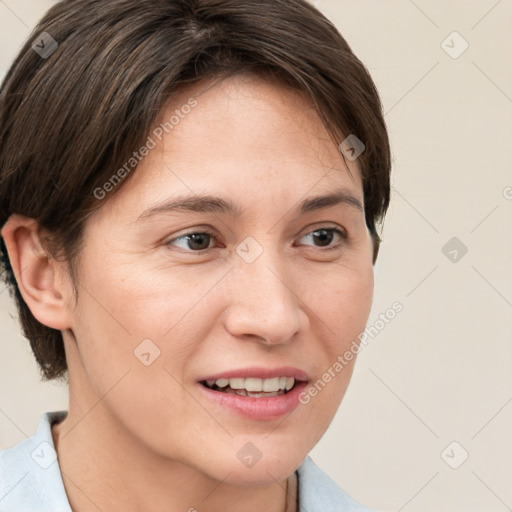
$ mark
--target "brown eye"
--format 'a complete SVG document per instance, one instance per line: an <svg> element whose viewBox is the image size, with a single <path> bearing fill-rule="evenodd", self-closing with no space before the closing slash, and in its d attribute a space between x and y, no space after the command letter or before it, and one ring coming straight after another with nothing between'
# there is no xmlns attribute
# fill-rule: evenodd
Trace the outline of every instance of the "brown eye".
<svg viewBox="0 0 512 512"><path fill-rule="evenodd" d="M321 228L313 231L304 236L303 238L310 237L314 242L316 247L327 247L327 249L332 249L336 248L339 244L332 247L330 246L336 234L343 241L347 241L347 236L345 232L337 228Z"/></svg>
<svg viewBox="0 0 512 512"><path fill-rule="evenodd" d="M213 234L206 232L196 232L192 233L188 233L169 241L166 245L176 245L173 243L180 241L185 245L184 249L189 250L193 252L204 250L209 248L210 244Z"/></svg>

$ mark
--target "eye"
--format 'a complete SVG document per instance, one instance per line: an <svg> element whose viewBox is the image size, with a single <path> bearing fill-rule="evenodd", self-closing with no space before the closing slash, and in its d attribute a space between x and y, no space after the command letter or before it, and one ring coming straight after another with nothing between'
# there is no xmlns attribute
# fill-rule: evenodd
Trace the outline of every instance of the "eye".
<svg viewBox="0 0 512 512"><path fill-rule="evenodd" d="M180 247L188 252L199 252L204 251L210 248L210 242L215 239L215 234L208 231L201 231L199 232L190 232L166 242L166 245ZM325 247L325 250L336 249L344 242L348 241L348 236L345 231L335 228L322 227L311 232L301 238L311 237L314 242L317 242L316 247ZM342 242L330 247L336 234Z"/></svg>
<svg viewBox="0 0 512 512"><path fill-rule="evenodd" d="M311 237L314 241L318 241L319 245L316 245L316 247L326 247L327 245L327 250L332 249L338 248L341 243L330 247L329 246L337 234L343 243L344 242L348 241L348 236L346 232L341 230L337 228L331 228L323 227L306 234L303 238Z"/></svg>
<svg viewBox="0 0 512 512"><path fill-rule="evenodd" d="M177 245L176 242L180 242L186 247L181 247L192 252L197 252L208 249L211 241L215 234L207 231L202 231L200 232L191 232L171 240L165 244L168 245Z"/></svg>

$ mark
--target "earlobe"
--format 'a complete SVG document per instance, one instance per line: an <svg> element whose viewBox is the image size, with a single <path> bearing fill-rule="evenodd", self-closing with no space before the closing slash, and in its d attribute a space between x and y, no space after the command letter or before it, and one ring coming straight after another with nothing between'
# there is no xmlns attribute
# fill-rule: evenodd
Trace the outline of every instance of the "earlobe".
<svg viewBox="0 0 512 512"><path fill-rule="evenodd" d="M67 296L69 287L65 284L68 279L58 279L65 270L62 267L62 263L58 262L47 253L41 244L39 225L34 219L17 214L12 214L1 231L8 253L9 260L15 276L21 296L37 320L44 325L55 329L62 330L70 328Z"/></svg>

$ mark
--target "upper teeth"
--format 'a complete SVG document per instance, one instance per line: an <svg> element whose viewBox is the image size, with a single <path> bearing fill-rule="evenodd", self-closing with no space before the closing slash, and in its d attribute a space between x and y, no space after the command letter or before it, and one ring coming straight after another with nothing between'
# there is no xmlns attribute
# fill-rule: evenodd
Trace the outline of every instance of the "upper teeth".
<svg viewBox="0 0 512 512"><path fill-rule="evenodd" d="M275 392L281 389L289 390L294 386L295 380L293 377L276 377L265 379L255 378L235 378L227 379L223 378L215 380L207 380L207 385L212 388L215 383L219 387L225 387L229 385L232 389L246 389L247 391L260 392Z"/></svg>

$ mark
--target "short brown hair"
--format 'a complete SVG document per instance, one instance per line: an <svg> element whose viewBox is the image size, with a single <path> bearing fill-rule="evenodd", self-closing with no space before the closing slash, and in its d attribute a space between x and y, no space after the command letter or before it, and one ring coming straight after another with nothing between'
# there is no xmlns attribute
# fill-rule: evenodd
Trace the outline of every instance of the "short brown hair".
<svg viewBox="0 0 512 512"><path fill-rule="evenodd" d="M388 137L377 90L368 72L330 21L304 0L63 0L48 11L20 52L5 78L0 91L0 227L13 212L30 217L51 234L51 253L62 253L69 263L73 278L73 263L80 251L84 224L89 214L103 204L91 191L106 182L145 140L161 109L180 89L203 79L246 73L256 73L279 81L308 94L334 141L339 145L343 136L354 135L365 144L365 149L358 159L362 174L366 222L374 241L373 263L377 257L380 241L375 224L383 220L389 204L391 158ZM3 276L15 298L24 334L28 338L44 380L65 378L67 367L61 332L43 325L36 320L20 295L9 261L4 242L1 238ZM51 55L42 56L32 45L41 39L40 48L51 42L47 34L57 42Z"/></svg>

